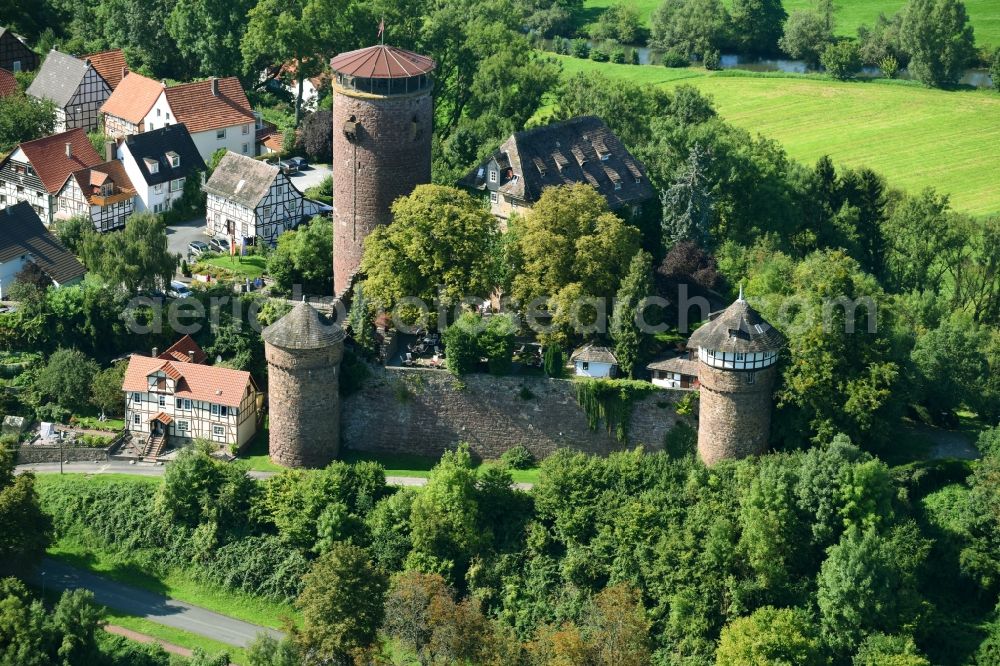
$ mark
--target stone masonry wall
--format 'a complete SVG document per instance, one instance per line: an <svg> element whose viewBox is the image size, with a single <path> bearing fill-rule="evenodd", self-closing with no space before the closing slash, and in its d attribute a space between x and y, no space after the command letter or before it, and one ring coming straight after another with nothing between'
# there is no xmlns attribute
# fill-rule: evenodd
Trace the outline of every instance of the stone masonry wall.
<svg viewBox="0 0 1000 666"><path fill-rule="evenodd" d="M264 345L268 365L269 411L269 455L273 462L290 467L323 467L336 458L339 448L338 432L340 415L338 390L339 378L339 366L343 352L343 342L330 347L308 350L288 350L269 344Z"/></svg>
<svg viewBox="0 0 1000 666"><path fill-rule="evenodd" d="M698 450L701 458L708 466L722 459L736 459L765 453L768 445L773 392L776 375L776 366L756 371L754 384L748 384L746 380L747 372L715 369L703 363L699 366L700 393Z"/></svg>
<svg viewBox="0 0 1000 666"><path fill-rule="evenodd" d="M16 464L57 463L60 459L60 447L56 446L23 444L18 450ZM108 449L100 448L78 447L63 447L62 452L63 461L80 462L92 462L96 460L104 461L108 459Z"/></svg>
<svg viewBox="0 0 1000 666"><path fill-rule="evenodd" d="M433 100L429 89L418 93L385 97L349 91L334 84L332 113L333 197L335 210L333 259L335 295L342 295L360 263L364 239L379 225L391 222L390 207L397 198L410 194L417 185L431 182L431 140L433 129ZM344 135L344 126L352 117L359 125L353 142Z"/></svg>
<svg viewBox="0 0 1000 666"><path fill-rule="evenodd" d="M626 443L619 443L601 424L596 432L589 430L585 413L577 402L573 382L539 377L501 377L479 374L465 376L460 381L448 373L438 370L399 368L379 368L360 390L343 401L342 442L346 448L362 451L404 453L437 456L462 441L469 443L473 453L484 459L497 458L513 445L524 444L537 458L545 457L559 448L566 447L594 454L604 454L641 445L650 450L661 450L666 435L678 420L674 405L688 392L666 388L635 403Z"/></svg>

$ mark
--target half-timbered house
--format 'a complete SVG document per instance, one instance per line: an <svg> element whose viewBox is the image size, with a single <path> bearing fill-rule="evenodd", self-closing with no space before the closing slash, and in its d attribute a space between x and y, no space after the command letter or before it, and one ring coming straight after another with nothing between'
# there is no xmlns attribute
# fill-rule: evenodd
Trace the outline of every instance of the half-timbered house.
<svg viewBox="0 0 1000 666"><path fill-rule="evenodd" d="M211 235L233 238L238 244L239 239L255 239L273 246L282 233L299 225L307 213L304 196L278 167L252 158L230 152L224 156L204 186L207 196L206 219L207 232Z"/></svg>
<svg viewBox="0 0 1000 666"><path fill-rule="evenodd" d="M130 71L120 82L111 95L101 108L106 134L117 139L170 125L175 122L171 109L163 92L165 88L163 83Z"/></svg>
<svg viewBox="0 0 1000 666"><path fill-rule="evenodd" d="M26 92L33 97L52 101L56 107L56 117L55 130L59 132L75 128L81 128L90 132L98 127L100 108L111 94L111 88L89 61L79 59L52 49L48 55L38 73Z"/></svg>
<svg viewBox="0 0 1000 666"><path fill-rule="evenodd" d="M248 372L226 368L138 355L131 355L122 386L126 408L126 428L138 439L145 441L144 455L154 457L166 447L183 445L195 439L202 439L235 449L242 447L255 435L263 403L263 395Z"/></svg>
<svg viewBox="0 0 1000 666"><path fill-rule="evenodd" d="M91 220L96 231L103 232L124 228L127 218L133 213L136 192L121 161L113 160L73 172L57 195L58 211L55 215L55 219L63 219L75 216L86 216Z"/></svg>
<svg viewBox="0 0 1000 666"><path fill-rule="evenodd" d="M0 67L12 72L27 71L34 71L38 66L39 56L26 45L22 39L6 28L0 26Z"/></svg>
<svg viewBox="0 0 1000 666"><path fill-rule="evenodd" d="M182 197L186 178L201 178L206 166L184 124L173 124L139 134L129 135L118 145L118 156L137 192L136 211L148 210L157 213L170 209L176 201ZM133 74L129 74L118 88L123 89Z"/></svg>
<svg viewBox="0 0 1000 666"><path fill-rule="evenodd" d="M84 130L79 128L20 144L10 155L0 162L0 209L21 201L27 201L46 225L51 224L57 209L57 196L73 172L99 164L103 161L88 139Z"/></svg>
<svg viewBox="0 0 1000 666"><path fill-rule="evenodd" d="M106 82L112 91L114 91L123 78L129 72L125 56L121 49L114 49L90 54L82 57L89 62L96 69L98 73Z"/></svg>

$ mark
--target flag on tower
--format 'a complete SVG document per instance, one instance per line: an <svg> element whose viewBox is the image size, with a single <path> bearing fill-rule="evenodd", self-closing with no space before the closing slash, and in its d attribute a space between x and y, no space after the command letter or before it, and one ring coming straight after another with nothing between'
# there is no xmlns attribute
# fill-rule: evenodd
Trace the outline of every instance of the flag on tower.
<svg viewBox="0 0 1000 666"><path fill-rule="evenodd" d="M385 25L384 22L384 16L380 21L379 25L378 26L377 38L383 38L384 34Z"/></svg>

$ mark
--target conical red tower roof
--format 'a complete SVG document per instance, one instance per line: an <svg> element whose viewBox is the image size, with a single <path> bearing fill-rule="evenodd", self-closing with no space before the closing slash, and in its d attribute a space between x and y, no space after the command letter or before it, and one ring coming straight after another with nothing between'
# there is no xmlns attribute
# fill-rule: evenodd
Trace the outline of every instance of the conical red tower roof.
<svg viewBox="0 0 1000 666"><path fill-rule="evenodd" d="M413 77L429 73L437 67L433 59L413 52L386 45L376 45L369 47L339 54L331 60L331 69L335 72L353 77L388 79Z"/></svg>

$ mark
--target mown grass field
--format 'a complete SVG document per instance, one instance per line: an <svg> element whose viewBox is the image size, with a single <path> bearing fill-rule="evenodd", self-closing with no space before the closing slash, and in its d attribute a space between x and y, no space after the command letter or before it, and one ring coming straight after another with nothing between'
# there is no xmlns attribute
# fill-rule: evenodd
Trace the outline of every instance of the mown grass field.
<svg viewBox="0 0 1000 666"><path fill-rule="evenodd" d="M668 86L687 82L711 96L720 115L730 123L781 142L792 158L810 165L826 153L838 164L851 167L868 166L885 175L891 185L914 193L928 186L950 194L954 209L977 215L1000 214L1000 156L994 148L1000 141L1000 95L993 91L946 91L930 89L910 82L840 82L818 76L767 75L733 72L708 72L699 68L670 69L659 66L619 65L559 56L566 76L585 71L599 71L609 77L625 79L639 84Z"/></svg>
<svg viewBox="0 0 1000 666"><path fill-rule="evenodd" d="M880 13L884 13L888 16L894 14L906 4L906 0L837 0L836 31L839 35L856 36L858 25L871 25ZM1000 4L995 0L964 0L975 33L977 46L1000 46ZM584 0L584 20L589 23L595 20L603 10L624 0ZM662 0L631 0L630 4L636 7L645 26L649 27L653 11L661 4ZM796 10L813 9L817 6L815 0L784 0L785 9L790 13ZM722 0L727 7L731 6L731 0Z"/></svg>

